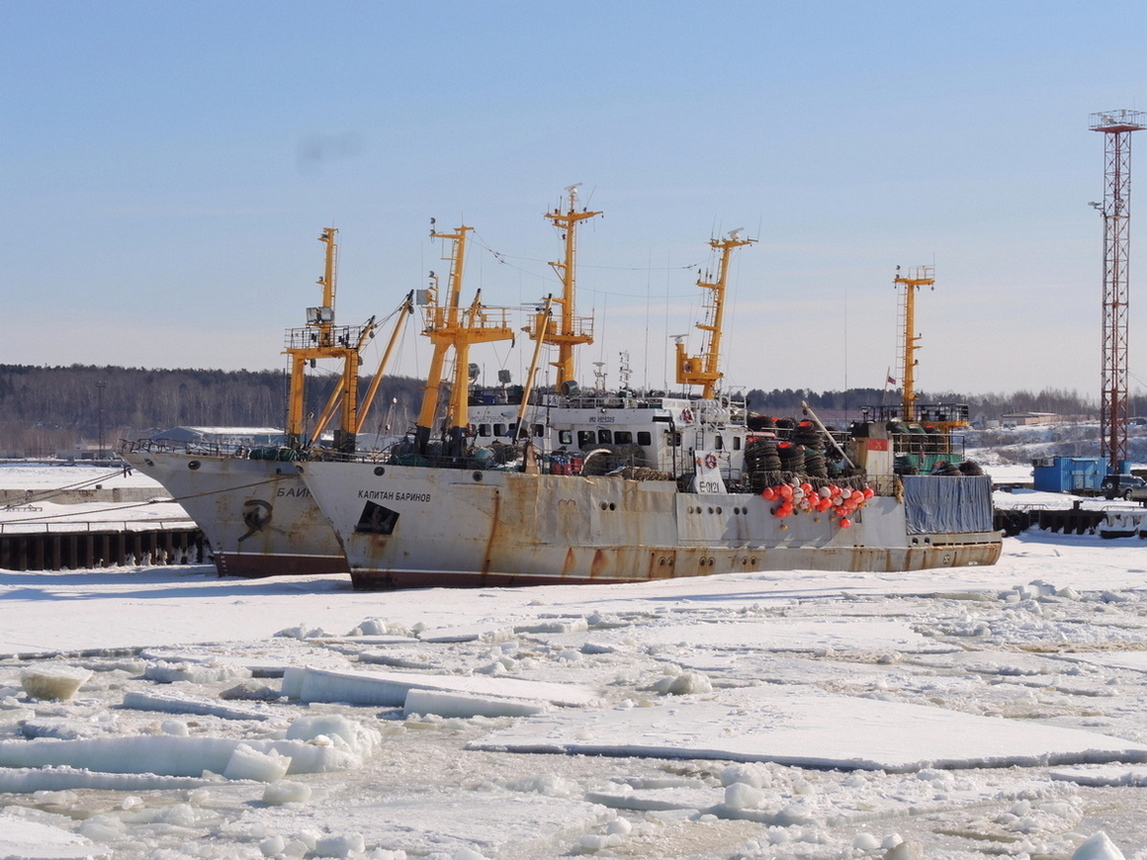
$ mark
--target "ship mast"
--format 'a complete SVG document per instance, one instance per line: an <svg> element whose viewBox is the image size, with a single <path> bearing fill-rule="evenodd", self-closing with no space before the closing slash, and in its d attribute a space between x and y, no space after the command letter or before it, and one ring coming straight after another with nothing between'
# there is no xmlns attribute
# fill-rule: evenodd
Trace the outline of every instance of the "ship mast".
<svg viewBox="0 0 1147 860"><path fill-rule="evenodd" d="M468 309L460 309L460 300L467 233L473 228L461 225L454 233L439 233L432 229L430 237L451 241L452 252L441 259L451 261L445 305L438 305L437 277L432 274L433 285L428 291L428 299L424 309L426 334L435 346L416 428L415 441L417 453L425 454L438 410L439 393L443 381L446 356L451 347L454 352L454 372L445 426L447 456L457 457L462 453L468 428L469 382L469 347L473 344L512 339L515 331L508 325L505 309L491 309L480 304L480 290Z"/></svg>
<svg viewBox="0 0 1147 860"><path fill-rule="evenodd" d="M286 433L286 445L296 451L304 447L305 367L319 359L333 358L342 360L340 426L334 433L335 449L341 453L353 453L355 448L358 378L360 362L359 347L373 334L374 324L373 319L361 327L335 327L335 308L337 259L336 228L324 228L319 238L326 246L324 274L317 282L322 288L322 305L308 308L306 327L288 330L285 354L290 356L291 373ZM329 406L333 409L333 398Z"/></svg>
<svg viewBox="0 0 1147 860"><path fill-rule="evenodd" d="M930 266L915 267L909 271L909 277L901 277L899 265L893 284L904 285L901 307L901 337L900 352L902 360L902 421L914 421L916 417L915 367L918 363L915 354L921 337L915 331L915 295L919 287L926 285L934 287L934 268Z"/></svg>
<svg viewBox="0 0 1147 860"><path fill-rule="evenodd" d="M528 329L530 338L558 345L558 360L551 364L557 368L556 387L564 393L569 392L576 384L575 346L593 343L593 318L576 316L575 289L576 230L579 223L601 214L601 211L576 210L578 184L566 187L568 208L563 214L557 206L552 212L544 213L544 217L563 230L564 248L564 260L550 262L562 283L562 296L553 300L559 307L556 319L536 315L532 330Z"/></svg>
<svg viewBox="0 0 1147 860"><path fill-rule="evenodd" d="M706 321L695 326L705 333L701 355L692 357L686 354L684 343L679 339L676 344L677 384L703 385L703 399L712 399L715 395L717 384L723 375L719 370L720 351L729 261L734 248L753 243L755 239L740 239L741 228L730 232L725 240L711 239L709 243L714 250L720 251L717 280L710 282L701 277L697 280L697 286L711 291L706 309Z"/></svg>

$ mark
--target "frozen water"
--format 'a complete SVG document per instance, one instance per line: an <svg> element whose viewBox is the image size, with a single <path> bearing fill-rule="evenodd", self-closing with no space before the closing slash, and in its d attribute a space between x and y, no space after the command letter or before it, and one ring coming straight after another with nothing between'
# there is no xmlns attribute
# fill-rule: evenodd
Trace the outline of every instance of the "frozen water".
<svg viewBox="0 0 1147 860"><path fill-rule="evenodd" d="M354 593L343 576L222 580L207 566L0 574L0 856L27 856L33 842L55 855L157 860L176 857L533 858L586 855L670 858L919 857L980 860L987 856L1147 860L1147 661L1147 542L1030 532L1008 539L999 565L912 573L772 572L633 585ZM68 698L30 696L21 677L65 666L91 673Z"/></svg>

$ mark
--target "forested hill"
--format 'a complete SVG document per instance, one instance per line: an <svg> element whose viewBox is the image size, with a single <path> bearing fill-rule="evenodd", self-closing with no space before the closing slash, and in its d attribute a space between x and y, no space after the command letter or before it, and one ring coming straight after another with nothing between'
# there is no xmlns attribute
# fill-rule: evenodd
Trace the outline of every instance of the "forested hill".
<svg viewBox="0 0 1147 860"><path fill-rule="evenodd" d="M282 427L286 416L288 381L285 371L158 370L91 366L47 367L0 365L0 453L45 457L85 442L95 445L102 436L106 448L117 448L120 439L134 439L178 425ZM818 393L801 389L750 390L746 397L751 411L782 416L799 415L802 400L831 419L858 416L861 406L894 403L899 394L870 389ZM1076 416L1095 414L1096 406L1075 393L1050 390L970 397L955 393L919 394L922 401L968 402L971 414L995 417L1007 412L1034 411ZM384 379L366 427L372 434L388 423L395 432L404 432L418 409L423 381L406 377ZM319 413L335 381L330 375L309 380L307 413ZM1131 415L1147 414L1143 397L1132 397Z"/></svg>
<svg viewBox="0 0 1147 860"><path fill-rule="evenodd" d="M282 427L286 417L288 382L286 371L157 370L94 366L44 367L0 365L0 453L19 452L27 456L47 456L81 442L98 443L101 428L105 448L118 448L119 439L135 439L156 430L186 425L210 426ZM390 414L411 412L421 396L421 381L396 376L383 382L368 421L372 426ZM331 376L308 379L306 412L319 413L335 382Z"/></svg>

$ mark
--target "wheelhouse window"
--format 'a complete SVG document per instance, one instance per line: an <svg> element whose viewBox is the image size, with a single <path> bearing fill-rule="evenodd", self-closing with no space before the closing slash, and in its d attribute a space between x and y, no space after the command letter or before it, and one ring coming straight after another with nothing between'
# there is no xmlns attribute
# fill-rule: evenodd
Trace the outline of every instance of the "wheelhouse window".
<svg viewBox="0 0 1147 860"><path fill-rule="evenodd" d="M509 435L508 430L508 426L503 423L494 424L494 435L500 437Z"/></svg>
<svg viewBox="0 0 1147 860"><path fill-rule="evenodd" d="M586 431L582 430L577 432L577 443L579 448L585 448L593 446L596 444L596 434L592 431Z"/></svg>
<svg viewBox="0 0 1147 860"><path fill-rule="evenodd" d="M632 444L633 439L633 435L631 431L623 431L619 430L614 432L613 436L615 444Z"/></svg>
<svg viewBox="0 0 1147 860"><path fill-rule="evenodd" d="M637 444L644 447L648 447L652 445L652 435L650 431L638 431L637 436Z"/></svg>
<svg viewBox="0 0 1147 860"><path fill-rule="evenodd" d="M613 440L612 433L610 430L604 428L600 428L597 434L598 438L597 441L601 444L611 444Z"/></svg>
<svg viewBox="0 0 1147 860"><path fill-rule="evenodd" d="M558 444L564 446L568 446L573 444L573 432L570 430L557 430Z"/></svg>
<svg viewBox="0 0 1147 860"><path fill-rule="evenodd" d="M491 437L491 425L489 424L483 423L478 425L478 437Z"/></svg>

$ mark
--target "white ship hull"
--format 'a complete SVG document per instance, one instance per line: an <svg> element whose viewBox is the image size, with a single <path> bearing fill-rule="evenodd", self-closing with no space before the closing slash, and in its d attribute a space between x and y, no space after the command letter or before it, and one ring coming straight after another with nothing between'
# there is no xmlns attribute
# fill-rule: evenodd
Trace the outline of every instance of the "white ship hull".
<svg viewBox="0 0 1147 860"><path fill-rule="evenodd" d="M344 573L349 569L334 532L305 487L293 462L259 460L181 452L136 450L123 452L123 457L137 469L162 484L201 529L210 544L219 575L256 576Z"/></svg>
<svg viewBox="0 0 1147 860"><path fill-rule="evenodd" d="M893 496L877 496L853 516L850 529L828 514L802 514L781 519L774 515L774 505L759 495L744 493L703 494L678 492L675 482L394 465L318 461L299 464L302 478L339 536L356 587L476 586L623 582L774 569L899 570L995 563L1001 550L1000 534L991 530L990 487L985 479L928 477L925 481L965 481L989 516L976 518L978 529L956 533L909 533L908 504Z"/></svg>

